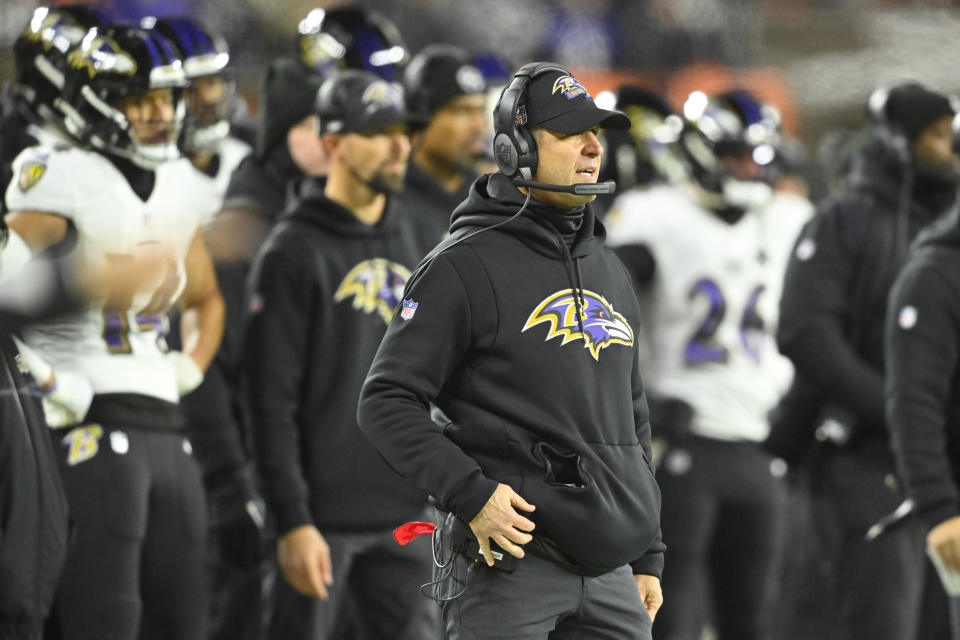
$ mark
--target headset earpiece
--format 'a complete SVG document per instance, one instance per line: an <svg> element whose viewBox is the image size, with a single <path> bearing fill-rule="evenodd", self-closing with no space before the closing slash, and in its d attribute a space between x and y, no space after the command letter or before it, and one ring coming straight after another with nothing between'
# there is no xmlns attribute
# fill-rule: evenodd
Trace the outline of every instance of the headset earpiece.
<svg viewBox="0 0 960 640"><path fill-rule="evenodd" d="M525 106L521 104L528 90L531 80L539 75L553 71L569 74L567 70L557 64L534 62L523 66L518 70L502 93L494 111L495 136L494 141L494 154L499 170L510 178L518 177L527 180L531 180L536 170L538 160L536 144L526 124L527 120Z"/></svg>

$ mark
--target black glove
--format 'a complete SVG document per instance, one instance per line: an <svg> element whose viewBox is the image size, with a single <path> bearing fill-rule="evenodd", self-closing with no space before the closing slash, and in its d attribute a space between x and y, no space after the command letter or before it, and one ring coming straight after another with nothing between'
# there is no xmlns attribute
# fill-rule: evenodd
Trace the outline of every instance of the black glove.
<svg viewBox="0 0 960 640"><path fill-rule="evenodd" d="M223 561L236 567L252 567L264 560L268 551L268 538L265 526L265 511L263 501L256 488L253 471L249 466L218 474L206 483L211 523L215 544Z"/></svg>

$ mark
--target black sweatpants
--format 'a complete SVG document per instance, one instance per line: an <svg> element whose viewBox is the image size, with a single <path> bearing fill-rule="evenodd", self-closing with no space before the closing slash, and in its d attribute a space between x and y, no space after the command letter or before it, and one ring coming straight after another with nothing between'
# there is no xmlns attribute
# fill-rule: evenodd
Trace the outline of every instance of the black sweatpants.
<svg viewBox="0 0 960 640"><path fill-rule="evenodd" d="M669 446L656 472L662 496L661 525L663 539L668 547L663 578L664 603L655 621L654 632L657 640L700 640L705 623L712 620L720 640L764 640L769 637L785 513L785 490L783 478L772 470L772 458L757 443L720 441L691 436Z"/></svg>
<svg viewBox="0 0 960 640"><path fill-rule="evenodd" d="M894 481L892 456L882 440L863 443L852 450L823 445L806 464L810 524L804 535L806 546L791 538L791 548L803 555L802 564L811 570L804 576L798 576L806 587L790 611L784 611L783 630L777 637L792 640L806 640L812 636L822 640L914 640L939 640L931 637L917 635L926 566L923 532L916 521L910 520L870 542L863 540L867 529L881 517L893 511L903 499Z"/></svg>
<svg viewBox="0 0 960 640"><path fill-rule="evenodd" d="M188 442L178 431L149 430L95 424L75 427L61 436L58 457L75 530L56 601L65 640L201 640L205 635L206 599L205 551L207 532L203 485Z"/></svg>

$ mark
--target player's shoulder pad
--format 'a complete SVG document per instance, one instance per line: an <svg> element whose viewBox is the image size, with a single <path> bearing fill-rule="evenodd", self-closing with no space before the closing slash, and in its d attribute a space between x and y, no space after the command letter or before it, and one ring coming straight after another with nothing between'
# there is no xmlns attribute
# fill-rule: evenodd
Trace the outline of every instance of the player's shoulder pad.
<svg viewBox="0 0 960 640"><path fill-rule="evenodd" d="M604 221L607 234L607 243L611 246L651 242L678 223L686 211L694 207L690 200L679 188L669 185L659 185L643 190L632 190L618 196Z"/></svg>
<svg viewBox="0 0 960 640"><path fill-rule="evenodd" d="M49 211L70 215L77 185L99 183L95 176L97 162L91 158L96 154L64 145L35 145L22 151L15 159L12 166L12 180L6 187L6 201L10 211L23 210Z"/></svg>

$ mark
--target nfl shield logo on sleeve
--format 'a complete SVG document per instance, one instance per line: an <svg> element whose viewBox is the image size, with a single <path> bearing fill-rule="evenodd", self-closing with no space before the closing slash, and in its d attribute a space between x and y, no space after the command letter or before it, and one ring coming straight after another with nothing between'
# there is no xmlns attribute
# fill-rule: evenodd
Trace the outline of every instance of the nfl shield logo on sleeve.
<svg viewBox="0 0 960 640"><path fill-rule="evenodd" d="M402 309L400 314L403 320L409 320L413 318L417 308L418 307L418 303L412 300L404 300L402 304Z"/></svg>

